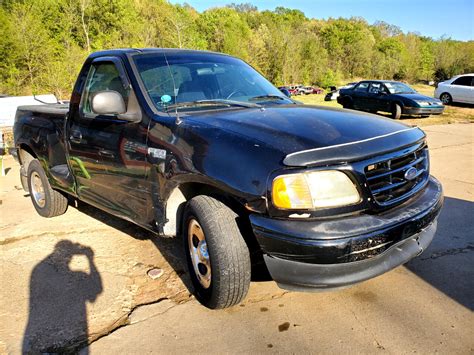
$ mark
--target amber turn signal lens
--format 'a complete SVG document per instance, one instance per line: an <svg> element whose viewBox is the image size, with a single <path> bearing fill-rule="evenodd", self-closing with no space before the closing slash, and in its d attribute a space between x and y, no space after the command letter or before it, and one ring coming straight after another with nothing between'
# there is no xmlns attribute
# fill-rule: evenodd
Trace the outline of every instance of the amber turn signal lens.
<svg viewBox="0 0 474 355"><path fill-rule="evenodd" d="M273 183L272 196L274 205L279 208L290 209L309 209L313 207L311 194L304 174L295 174L291 175L284 175L276 178Z"/></svg>

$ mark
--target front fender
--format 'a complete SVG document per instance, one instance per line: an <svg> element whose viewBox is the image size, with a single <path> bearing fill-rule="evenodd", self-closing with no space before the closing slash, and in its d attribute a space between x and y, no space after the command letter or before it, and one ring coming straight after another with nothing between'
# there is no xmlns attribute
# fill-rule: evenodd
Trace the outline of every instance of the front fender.
<svg viewBox="0 0 474 355"><path fill-rule="evenodd" d="M190 119L183 119L178 125L173 121L152 122L149 130L148 149L155 153L156 159L148 155L148 162L150 166L148 178L153 197L154 213L153 219L158 220L164 216L166 208L166 203L175 189L187 186L195 186L206 187L208 191L213 190L222 195L228 195L249 208L261 211L266 211L267 179L271 172L282 167L283 154L257 140L202 123L197 124Z"/></svg>

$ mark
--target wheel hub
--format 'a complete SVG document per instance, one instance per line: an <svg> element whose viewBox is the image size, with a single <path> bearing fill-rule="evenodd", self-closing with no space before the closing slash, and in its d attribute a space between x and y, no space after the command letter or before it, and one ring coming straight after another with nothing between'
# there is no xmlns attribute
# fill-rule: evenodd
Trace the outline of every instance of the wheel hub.
<svg viewBox="0 0 474 355"><path fill-rule="evenodd" d="M35 170L31 175L31 193L36 204L41 208L43 208L46 204L44 188L42 181L39 175Z"/></svg>
<svg viewBox="0 0 474 355"><path fill-rule="evenodd" d="M206 289L210 287L211 279L211 264L204 232L198 221L194 219L190 219L188 226L188 247L194 271L198 280L202 287Z"/></svg>

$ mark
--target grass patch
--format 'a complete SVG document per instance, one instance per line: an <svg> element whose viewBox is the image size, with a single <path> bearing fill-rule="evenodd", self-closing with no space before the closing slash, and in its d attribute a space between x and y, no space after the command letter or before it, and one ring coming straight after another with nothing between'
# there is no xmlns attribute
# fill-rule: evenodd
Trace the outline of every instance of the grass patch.
<svg viewBox="0 0 474 355"><path fill-rule="evenodd" d="M338 101L324 101L325 93L323 94L317 94L303 95L293 96L292 99L301 102L305 104L315 105L319 105L333 107L339 108L343 107L336 102Z"/></svg>
<svg viewBox="0 0 474 355"><path fill-rule="evenodd" d="M441 124L464 123L474 123L474 105L465 105L458 104L446 106L442 115L434 115L427 118L403 117L400 121L409 125L416 126L437 125ZM294 99L305 104L318 105L331 107L342 108L336 101L330 101L328 102L324 101L324 94L318 95L315 94L311 95L293 96ZM434 93L434 88L431 86L418 84L411 86L421 94L428 96L433 97ZM387 114L380 114L386 117L390 116Z"/></svg>

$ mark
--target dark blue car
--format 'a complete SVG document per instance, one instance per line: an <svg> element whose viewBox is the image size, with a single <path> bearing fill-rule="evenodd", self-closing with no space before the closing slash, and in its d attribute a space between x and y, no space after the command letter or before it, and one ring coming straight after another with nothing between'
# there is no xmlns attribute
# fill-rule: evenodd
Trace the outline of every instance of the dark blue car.
<svg viewBox="0 0 474 355"><path fill-rule="evenodd" d="M422 95L404 83L393 81L370 80L372 81L362 81L350 88L341 89L340 94L337 100L344 108L360 110L375 113L379 111L391 113L392 118L398 119L403 115L418 115L422 117L427 117L430 115L435 115L442 114L444 107L441 101L432 97Z"/></svg>

